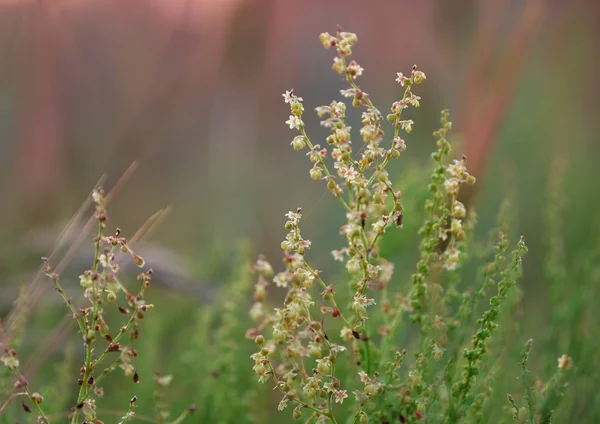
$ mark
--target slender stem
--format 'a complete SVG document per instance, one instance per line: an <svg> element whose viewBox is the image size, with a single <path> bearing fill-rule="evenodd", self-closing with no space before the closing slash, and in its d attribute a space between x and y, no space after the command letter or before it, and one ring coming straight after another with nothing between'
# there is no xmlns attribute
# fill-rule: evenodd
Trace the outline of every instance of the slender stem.
<svg viewBox="0 0 600 424"><path fill-rule="evenodd" d="M367 336L365 341L364 339L365 344L366 356L366 371L368 375L371 375L371 357L370 340ZM365 325L364 323L365 330L364 330L366 334L368 334L368 320L365 320Z"/></svg>
<svg viewBox="0 0 600 424"><path fill-rule="evenodd" d="M117 344L122 337L130 331L132 325L135 321L137 310L132 313L132 316L125 327L113 340L112 345ZM106 357L110 353L107 347L103 352L93 364L93 369L96 369L99 365ZM88 390L81 398L78 403L85 401L91 394L93 390ZM100 374L96 379L95 384L97 384L103 379L106 374ZM117 362L119 358L118 358L108 367L110 368ZM85 386L85 380L84 383Z"/></svg>
<svg viewBox="0 0 600 424"><path fill-rule="evenodd" d="M333 409L332 402L333 392L332 392L328 394L328 408L329 414L332 419L332 420L335 424L335 418L333 418ZM332 378L333 379L335 375L335 357L331 358L331 374L330 374Z"/></svg>
<svg viewBox="0 0 600 424"><path fill-rule="evenodd" d="M319 162L323 169L328 179L334 179L330 172L322 157L319 154ZM315 148L314 147L306 133L304 126L301 126L300 129L301 133L304 137L308 146L311 150ZM342 195L335 194L335 196L342 204L347 211L351 210L350 206L347 204Z"/></svg>
<svg viewBox="0 0 600 424"><path fill-rule="evenodd" d="M98 409L97 412L100 415L108 415L121 417L126 413L123 411L103 409ZM135 420L140 421L157 424L153 418L143 415L135 414ZM72 412L70 411L63 412L51 415L50 418L54 419L63 418L69 415Z"/></svg>
<svg viewBox="0 0 600 424"><path fill-rule="evenodd" d="M43 423L49 423L49 421L47 417L41 408L41 407L33 398L33 394L29 388L30 387L25 387L25 392L32 402L38 414L41 418ZM18 380L19 379L23 379L23 377L18 368L13 368L13 370Z"/></svg>
<svg viewBox="0 0 600 424"><path fill-rule="evenodd" d="M78 393L77 404L81 403L86 399L87 384L92 372L92 367L91 365L93 353L93 342L85 331L83 335L86 342L86 351L85 370L82 384ZM98 216L98 233L95 242L95 250L93 266L92 268L94 276L96 275L98 268L100 252L100 247L104 224ZM93 298L93 311L92 320L87 331L91 331L95 334L95 326L98 316L99 303L97 289L97 282L95 278L93 285L93 290L92 294ZM71 422L71 424L76 424L79 417L79 409L75 409Z"/></svg>
<svg viewBox="0 0 600 424"><path fill-rule="evenodd" d="M61 286L58 279L58 275L54 273L47 267L48 274L52 280L55 286L55 288L61 296L69 308L73 315L76 320L82 335L85 335L85 327L83 319L77 311L74 306L71 300L67 296L64 290Z"/></svg>
<svg viewBox="0 0 600 424"><path fill-rule="evenodd" d="M312 274L322 287L323 289L327 290L328 287L316 271L311 268L308 263L304 259L304 264L308 271ZM352 326L349 322L343 315L339 308L337 303L333 295L328 298L330 302L339 313L340 318L348 327L352 328Z"/></svg>
<svg viewBox="0 0 600 424"><path fill-rule="evenodd" d="M364 405L360 405L360 406L357 412L355 413L354 418L352 422L352 424L355 424L359 419L361 413L364 407Z"/></svg>
<svg viewBox="0 0 600 424"><path fill-rule="evenodd" d="M14 393L9 396L5 401L0 408L0 417L10 402L15 398L19 396L28 396L28 393L26 392L17 392L19 393Z"/></svg>
<svg viewBox="0 0 600 424"><path fill-rule="evenodd" d="M326 413L294 397L293 401L299 404L305 408L309 409L318 414L319 415L323 415L332 418ZM275 383L276 388L284 395L287 395L282 389L279 385L274 368L270 362L268 362L268 366L269 366L272 377Z"/></svg>
<svg viewBox="0 0 600 424"><path fill-rule="evenodd" d="M400 306L396 312L392 325L389 328L389 332L387 336L383 340L381 349L380 358L377 368L381 367L385 359L392 340L392 336L395 332L402 321L403 313L404 312Z"/></svg>
<svg viewBox="0 0 600 424"><path fill-rule="evenodd" d="M179 424L183 422L186 417L190 414L190 410L189 409L185 409L174 421L170 422L170 424Z"/></svg>

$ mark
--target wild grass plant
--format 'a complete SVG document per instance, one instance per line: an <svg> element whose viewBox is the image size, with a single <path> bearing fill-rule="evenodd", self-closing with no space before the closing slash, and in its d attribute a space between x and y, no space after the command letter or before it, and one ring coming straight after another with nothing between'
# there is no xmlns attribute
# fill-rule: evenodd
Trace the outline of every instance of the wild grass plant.
<svg viewBox="0 0 600 424"><path fill-rule="evenodd" d="M91 267L79 276L79 284L83 290L84 306L77 305L67 294L61 284L59 275L53 268L48 258L42 258L44 274L50 279L56 291L63 300L77 326L79 336L83 339L84 361L79 370L76 382L69 382L65 379L56 382L62 387L52 387L54 396L67 391L70 383L78 387L76 398L70 402L70 408L65 411L56 410L57 404L48 405L56 414L48 414L43 395L36 391L21 372L19 354L14 346L19 344L17 339L12 341L13 347L5 346L0 359L14 380L13 386L14 390L2 404L0 412L4 412L11 400L20 397L27 398L20 403L24 412L33 414L39 423L61 422L102 424L97 404L104 395L104 390L101 384L107 376L118 370L134 385L141 381L135 362L138 352L131 344L140 337L140 326L145 317L155 306L151 303L146 302L145 292L150 286L153 272L151 268L138 274L138 290L130 292L119 278L120 262L125 255L141 268L145 266L145 260L133 251L127 239L123 237L118 227L110 234L106 226L108 218L105 203L106 195L100 187L93 191L92 196L95 207L94 217L98 230L93 240L94 250ZM172 377L157 375L155 379L155 389L156 423L179 423L192 411L188 407L176 420L169 420L161 400L161 391L168 386ZM118 422L122 423L133 420L137 398L134 394L126 404L127 408ZM123 318L121 325L115 325L108 317L108 310L118 311ZM59 376L68 376L68 370L64 370Z"/></svg>
<svg viewBox="0 0 600 424"><path fill-rule="evenodd" d="M283 95L291 110L287 125L298 132L290 144L297 151L307 150L311 165L310 178L321 181L338 201L347 221L338 231L345 239L344 246L332 252L333 259L345 265L346 275L329 277L310 265L311 242L301 234L302 208L286 213L285 229L288 233L282 243L284 270L275 274L271 265L261 256L252 269L258 276L250 315L258 324L247 332L259 347L252 357L259 382L272 384L280 394L279 410L293 409L292 416L307 422L358 423L411 422L421 421L434 423L489 422L488 404L494 394L495 375L500 372L505 342L515 343L501 327L510 328L511 315L521 299L517 284L527 249L524 236L512 243L503 225L493 236L493 245L476 284L465 284L463 269L472 255L470 245L476 216L459 200L462 185L476 183L467 170L467 158L452 159L447 134L451 127L448 110L442 111L441 128L434 132L438 149L432 154L433 166L425 208L425 220L420 228L419 259L408 286L394 277L394 265L381 255L380 242L388 232L402 230L404 218L403 195L388 171L388 165L401 157L414 122L404 116L406 109L421 106L416 88L427 78L415 65L409 74L398 73L397 81L403 88L403 97L391 105L391 112L385 115L374 105L370 97L356 82L364 70L355 60L350 60L357 35L339 30L334 37L326 32L319 37L324 47L336 51L332 68L348 83L341 93L356 108L362 108L359 148L352 144L352 130L347 124L347 104L337 101L315 108L323 126L332 132L326 139L329 149L312 142L303 121L304 101L292 89ZM534 389L528 362L533 340L529 340L522 355L522 396L504 393L507 408L494 418L507 414L530 423L548 422L573 362L566 354L559 358L556 374L543 389ZM282 306L271 311L264 303L270 280L287 294ZM409 332L412 337L398 346L399 332ZM392 134L387 142L383 128L388 121ZM484 299L488 304L479 312Z"/></svg>
<svg viewBox="0 0 600 424"><path fill-rule="evenodd" d="M215 248L211 258L199 258L196 272L204 278L220 280L214 299L204 304L149 282L153 274L120 231L108 225L104 192L94 190L96 233L91 266L74 285L65 280L50 256L42 268L70 314L65 328L73 332L51 360L39 358L40 331L50 331L57 318L55 308L28 310L31 293L25 289L1 337L3 366L0 370L0 423L31 422L62 422L243 423L287 422L342 423L594 423L600 420L597 395L600 344L593 336L600 328L595 303L600 285L599 246L567 246L564 239L567 198L562 184L565 163L553 164L547 197L543 270L543 308L532 309L518 282L528 270L526 239L516 236L514 213L505 201L485 242L477 232L477 215L461 195L466 185L475 183L466 158L452 152L449 111L442 112L429 174L403 160L414 122L405 115L420 104L419 87L427 82L425 73L416 66L395 79L402 94L386 115L374 106L371 96L356 84L364 70L351 56L357 35L341 31L320 36L323 46L336 52L332 69L346 82L340 93L352 103L352 109L339 100L315 109L330 133L323 147L313 141L303 122L305 101L293 89L283 94L291 112L286 125L297 132L290 145L310 158L309 178L319 182L338 200L338 212L345 222L341 228L319 227L319 231L341 235L342 244L328 256L333 265L322 271L312 264L326 262L317 256L302 224L309 219L301 208L293 208L282 221L286 234L281 246L284 264L275 268L262 256L250 265L248 246ZM142 266L139 280L132 281L121 273L120 262L128 259ZM353 107L359 111L361 127L352 141ZM69 297L67 287L78 285L81 296ZM39 362L41 371L36 374L23 364ZM396 175L397 164L408 171Z"/></svg>

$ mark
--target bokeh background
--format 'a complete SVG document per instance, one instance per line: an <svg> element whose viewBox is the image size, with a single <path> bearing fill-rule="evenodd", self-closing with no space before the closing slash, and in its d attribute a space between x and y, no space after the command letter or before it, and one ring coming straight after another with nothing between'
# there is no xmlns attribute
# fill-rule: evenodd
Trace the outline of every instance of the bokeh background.
<svg viewBox="0 0 600 424"><path fill-rule="evenodd" d="M321 143L325 135L311 109L337 98L344 83L330 68L333 53L324 50L318 40L319 32L334 32L338 25L360 37L353 56L366 70L359 84L383 111L400 95L395 72L409 72L414 63L427 74L427 81L418 88L422 107L409 111L416 127L406 139L408 149L396 166L400 189L404 170L425 167L434 148L433 132L442 108L450 108L457 153L464 152L478 184L467 200L478 212L482 235L494 224L501 200L511 198L517 231L526 235L531 253L527 260L524 295L533 315L523 324L534 330L543 319L548 295L543 278L544 246L549 236L543 224L550 177L559 179L565 194L565 255L567 263L576 259L580 249L597 247L600 168L600 119L600 4L594 0L460 1L412 1L306 0L302 1L250 0L0 0L0 308L4 316L18 293L18 285L32 277L40 256L52 250L53 241L104 173L104 186L110 190L135 160L137 167L113 199L110 218L130 235L158 210L169 206L170 213L140 246L156 269L163 269L174 315L181 295L195 294L189 309L201 307L229 271L226 257L242 238L250 241L251 249L277 259L285 212L298 206L304 207L306 232L315 244L315 263L322 268L329 258L318 255L338 246L339 207L322 185L308 180L309 161L288 146L294 134L284 123L289 113L280 94L291 87L306 101L306 122L313 139ZM88 250L83 246L73 258L73 269L87 267ZM76 279L64 285L77 288Z"/></svg>

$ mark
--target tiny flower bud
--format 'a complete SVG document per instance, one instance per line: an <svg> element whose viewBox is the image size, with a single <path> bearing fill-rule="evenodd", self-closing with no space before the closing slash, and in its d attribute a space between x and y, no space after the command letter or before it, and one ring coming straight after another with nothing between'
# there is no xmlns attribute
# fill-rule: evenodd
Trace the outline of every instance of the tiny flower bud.
<svg viewBox="0 0 600 424"><path fill-rule="evenodd" d="M328 189L332 191L336 189L336 184L334 180L330 178L328 181L327 186Z"/></svg>
<svg viewBox="0 0 600 424"><path fill-rule="evenodd" d="M320 374L329 374L329 373L331 369L331 363L327 360L318 360L317 370L319 373Z"/></svg>
<svg viewBox="0 0 600 424"><path fill-rule="evenodd" d="M23 377L19 377L14 384L14 388L20 390L18 389L22 389L28 386L28 381Z"/></svg>
<svg viewBox="0 0 600 424"><path fill-rule="evenodd" d="M348 271L351 275L356 275L360 273L362 269L360 262L357 258L352 258L346 263L346 267Z"/></svg>
<svg viewBox="0 0 600 424"><path fill-rule="evenodd" d="M296 136L291 143L291 144L296 151L301 150L305 147L306 144L304 136L300 135L301 136Z"/></svg>
<svg viewBox="0 0 600 424"><path fill-rule="evenodd" d="M38 393L36 392L31 395L31 399L32 399L34 403L39 404L41 404L43 401L43 397Z"/></svg>
<svg viewBox="0 0 600 424"><path fill-rule="evenodd" d="M320 180L322 177L322 171L320 167L318 166L316 166L312 168L311 169L309 172L311 179L316 180Z"/></svg>
<svg viewBox="0 0 600 424"><path fill-rule="evenodd" d="M139 267L143 267L145 263L144 259L138 255L132 252L131 252L134 263Z"/></svg>
<svg viewBox="0 0 600 424"><path fill-rule="evenodd" d="M296 419L296 420L301 418L302 417L302 413L300 407L300 405L293 410L293 418Z"/></svg>

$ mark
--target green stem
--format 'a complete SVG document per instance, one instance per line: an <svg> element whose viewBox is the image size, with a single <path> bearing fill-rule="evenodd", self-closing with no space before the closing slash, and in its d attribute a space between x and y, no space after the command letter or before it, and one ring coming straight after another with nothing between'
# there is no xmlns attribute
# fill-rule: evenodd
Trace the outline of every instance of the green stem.
<svg viewBox="0 0 600 424"><path fill-rule="evenodd" d="M43 411L40 406L33 398L33 394L29 388L30 387L25 387L25 392L32 402L39 416L44 423L49 423L49 421L47 417ZM18 380L19 379L24 379L20 372L18 368L13 368L13 370Z"/></svg>
<svg viewBox="0 0 600 424"><path fill-rule="evenodd" d="M332 419L336 423L335 419L327 413L324 412L294 397L293 401L299 404L303 407L311 410L319 415L323 415L328 417ZM271 363L268 361L268 366L269 368L276 387L284 396L288 396L282 389L279 385L277 379L275 371Z"/></svg>
<svg viewBox="0 0 600 424"><path fill-rule="evenodd" d="M352 422L352 424L355 424L359 419L361 413L364 407L364 405L361 405L356 413L355 412L354 418Z"/></svg>
<svg viewBox="0 0 600 424"><path fill-rule="evenodd" d="M307 270L312 274L322 287L325 291L329 288L321 278L318 273L311 268L308 263L304 260L304 264ZM352 326L344 316L339 308L337 303L333 295L328 298L333 307L339 312L339 316L342 321L350 328L352 328Z"/></svg>
<svg viewBox="0 0 600 424"><path fill-rule="evenodd" d="M366 340L364 340L365 344L366 358L366 371L369 376L371 375L371 357L370 340L368 336L367 335ZM367 320L365 320L365 334L369 335L368 334L368 327Z"/></svg>
<svg viewBox="0 0 600 424"><path fill-rule="evenodd" d="M97 289L97 281L94 280L92 291L93 299L93 312L91 324L87 330L84 329L84 333L83 336L86 341L86 351L85 370L82 383L78 394L77 405L81 404L86 399L87 383L93 371L91 365L93 353L93 340L91 340L87 333L91 330L95 334L95 326L98 316L99 303ZM95 243L95 251L93 265L93 275L97 273L99 261L101 240L103 233L104 224L98 216L98 224L99 228ZM79 409L75 409L71 422L71 424L75 424L78 422L79 414ZM98 213L101 214L102 205L101 204Z"/></svg>
<svg viewBox="0 0 600 424"><path fill-rule="evenodd" d="M323 169L328 179L334 179L323 159L319 156L319 162ZM300 129L301 133L304 137L309 148L312 150L314 147L306 133L304 126L301 126ZM341 195L336 195L336 197L347 211L351 210L350 206L349 206Z"/></svg>

